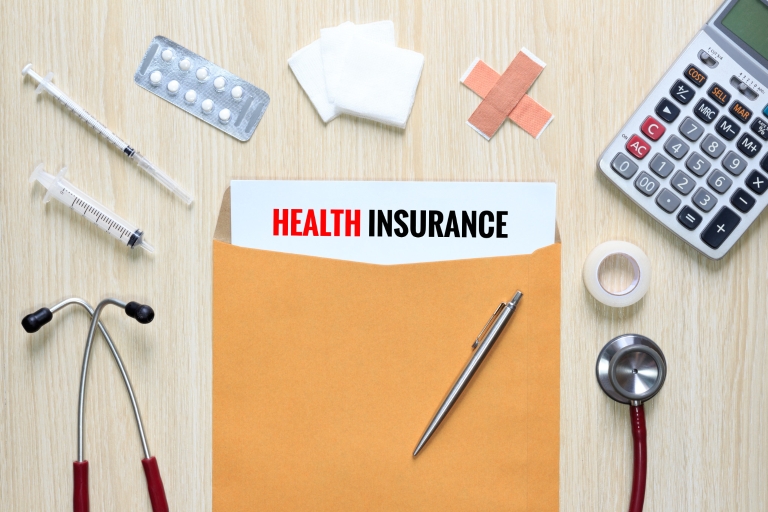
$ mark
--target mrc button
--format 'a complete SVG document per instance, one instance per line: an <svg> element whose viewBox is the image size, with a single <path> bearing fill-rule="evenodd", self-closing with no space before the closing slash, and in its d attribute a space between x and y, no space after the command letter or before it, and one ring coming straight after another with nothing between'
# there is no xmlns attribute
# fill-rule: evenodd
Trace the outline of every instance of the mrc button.
<svg viewBox="0 0 768 512"><path fill-rule="evenodd" d="M697 103L694 111L695 115L704 122L709 124L713 122L717 116L719 112L717 108L706 100L702 99Z"/></svg>
<svg viewBox="0 0 768 512"><path fill-rule="evenodd" d="M726 91L718 84L714 83L708 92L709 97L722 106L725 106L731 99L732 95Z"/></svg>
<svg viewBox="0 0 768 512"><path fill-rule="evenodd" d="M700 87L707 81L707 76L703 72L693 65L689 65L687 69L685 70L684 75L687 79L691 81L695 86Z"/></svg>
<svg viewBox="0 0 768 512"><path fill-rule="evenodd" d="M730 111L740 122L745 123L751 119L752 115L752 111L738 101L735 101L730 108Z"/></svg>

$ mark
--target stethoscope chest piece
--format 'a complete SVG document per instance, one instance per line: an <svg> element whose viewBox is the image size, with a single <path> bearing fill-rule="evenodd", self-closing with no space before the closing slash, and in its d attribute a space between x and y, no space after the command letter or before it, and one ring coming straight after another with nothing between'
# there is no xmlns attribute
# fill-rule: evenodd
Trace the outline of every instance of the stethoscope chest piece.
<svg viewBox="0 0 768 512"><path fill-rule="evenodd" d="M635 334L626 334L617 337L608 342L601 351L598 357L596 367L597 380L603 391L611 398L619 403L636 405L650 399L660 391L666 377L666 360L661 350L656 343L644 336Z"/></svg>

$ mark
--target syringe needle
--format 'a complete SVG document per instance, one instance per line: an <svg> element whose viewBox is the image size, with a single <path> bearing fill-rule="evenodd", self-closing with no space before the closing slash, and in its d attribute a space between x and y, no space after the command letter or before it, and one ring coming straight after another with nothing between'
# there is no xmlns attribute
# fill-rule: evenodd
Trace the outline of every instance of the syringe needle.
<svg viewBox="0 0 768 512"><path fill-rule="evenodd" d="M139 167L149 174L181 199L188 205L192 203L193 198L188 194L172 179L124 141L117 136L76 103L51 82L53 74L49 73L43 78L33 70L31 62L22 69L22 75L32 77L39 85L35 93L39 94L44 91L49 93L95 131L104 137L128 157L132 159Z"/></svg>

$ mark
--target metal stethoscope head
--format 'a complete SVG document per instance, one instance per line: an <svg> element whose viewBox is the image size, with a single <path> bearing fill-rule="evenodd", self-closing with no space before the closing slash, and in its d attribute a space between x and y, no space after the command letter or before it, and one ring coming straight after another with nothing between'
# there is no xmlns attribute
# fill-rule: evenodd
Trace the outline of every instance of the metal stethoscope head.
<svg viewBox="0 0 768 512"><path fill-rule="evenodd" d="M123 309L127 315L142 324L149 324L154 318L154 312L151 307L134 302L125 302L110 298L101 301L95 309L82 299L72 298L61 301L50 308L43 308L24 317L21 323L26 332L35 333L52 320L53 314L69 305L80 305L92 316L85 348L81 372L78 409L78 457L74 464L74 512L87 512L89 508L88 483L88 461L84 459L84 401L90 354L94 336L97 326L103 335L121 373L131 401L145 457L142 461L147 481L151 504L154 512L169 512L163 484L156 459L150 455L139 410L127 371L111 337L99 318L104 306L114 305Z"/></svg>
<svg viewBox="0 0 768 512"><path fill-rule="evenodd" d="M660 390L666 378L667 369L666 360L661 350L656 343L644 336L635 334L626 334L616 337L603 347L597 359L596 371L598 383L602 389L609 397L618 402L633 405L638 405L654 397Z"/></svg>
<svg viewBox="0 0 768 512"><path fill-rule="evenodd" d="M647 435L643 402L652 398L659 392L665 381L667 372L666 360L659 346L647 337L635 334L626 334L614 338L604 346L597 359L596 372L598 382L604 393L617 402L630 405L630 416L634 447L634 470L629 512L641 512L644 504L647 470Z"/></svg>

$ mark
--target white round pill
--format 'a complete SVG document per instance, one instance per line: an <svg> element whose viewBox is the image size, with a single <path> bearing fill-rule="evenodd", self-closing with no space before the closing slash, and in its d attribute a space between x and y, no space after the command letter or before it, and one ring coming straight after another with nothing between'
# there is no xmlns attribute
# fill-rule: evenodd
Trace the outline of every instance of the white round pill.
<svg viewBox="0 0 768 512"><path fill-rule="evenodd" d="M226 84L226 79L220 76L215 79L213 83L216 90L220 92L225 88Z"/></svg>
<svg viewBox="0 0 768 512"><path fill-rule="evenodd" d="M167 89L169 93L174 94L178 92L180 85L178 81L176 80L171 80L167 85Z"/></svg>
<svg viewBox="0 0 768 512"><path fill-rule="evenodd" d="M219 113L219 118L222 123L226 123L230 121L231 114L230 110L225 108L226 109L222 109Z"/></svg>
<svg viewBox="0 0 768 512"><path fill-rule="evenodd" d="M207 69L208 68L202 67L196 71L196 76L199 81L204 81L208 79L208 75L209 73Z"/></svg>
<svg viewBox="0 0 768 512"><path fill-rule="evenodd" d="M191 67L191 62L189 59L185 58L179 62L179 68L183 71L188 71Z"/></svg>
<svg viewBox="0 0 768 512"><path fill-rule="evenodd" d="M242 97L243 93L243 90L241 86L236 86L232 88L231 93L232 97L236 100L238 100Z"/></svg>
<svg viewBox="0 0 768 512"><path fill-rule="evenodd" d="M197 94L195 90L189 89L185 94L184 98L186 102L191 103L195 103L195 102L197 98Z"/></svg>
<svg viewBox="0 0 768 512"><path fill-rule="evenodd" d="M161 72L156 70L157 71L153 71L150 75L150 81L153 85L157 85L161 82L162 78L162 74Z"/></svg>
<svg viewBox="0 0 768 512"><path fill-rule="evenodd" d="M171 61L173 57L173 51L170 49L166 49L162 51L161 56L164 61L167 62Z"/></svg>
<svg viewBox="0 0 768 512"><path fill-rule="evenodd" d="M210 113L213 109L213 101L209 99L205 99L202 103L202 108L203 112L208 113Z"/></svg>

